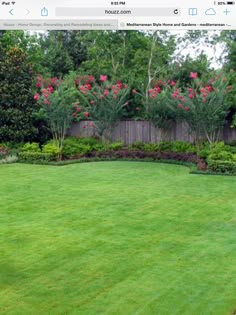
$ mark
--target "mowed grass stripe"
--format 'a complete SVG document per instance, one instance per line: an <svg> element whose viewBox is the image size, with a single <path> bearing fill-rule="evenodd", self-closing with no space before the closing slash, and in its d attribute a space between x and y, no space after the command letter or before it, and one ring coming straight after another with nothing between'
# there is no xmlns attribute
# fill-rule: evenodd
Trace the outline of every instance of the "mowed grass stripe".
<svg viewBox="0 0 236 315"><path fill-rule="evenodd" d="M16 164L0 165L0 314L8 314L125 314L157 314L226 315L232 313L236 305L236 253L235 249L236 225L236 177L189 175L187 167L152 163L136 162L100 162L57 167Z"/></svg>

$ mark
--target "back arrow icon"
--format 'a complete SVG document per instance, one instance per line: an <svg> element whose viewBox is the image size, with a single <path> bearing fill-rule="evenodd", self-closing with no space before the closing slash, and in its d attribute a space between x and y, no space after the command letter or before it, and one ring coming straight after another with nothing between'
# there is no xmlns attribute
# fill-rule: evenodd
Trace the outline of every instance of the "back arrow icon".
<svg viewBox="0 0 236 315"><path fill-rule="evenodd" d="M13 14L13 10L12 8L9 12L12 16Z"/></svg>

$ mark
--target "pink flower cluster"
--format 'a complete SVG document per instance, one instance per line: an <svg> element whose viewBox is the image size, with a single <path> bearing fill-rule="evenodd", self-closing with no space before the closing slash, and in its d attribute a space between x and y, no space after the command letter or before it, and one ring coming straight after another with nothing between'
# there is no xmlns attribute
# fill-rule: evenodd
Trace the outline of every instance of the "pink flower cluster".
<svg viewBox="0 0 236 315"><path fill-rule="evenodd" d="M160 92L161 92L161 88L158 86L152 89L148 89L150 90L148 92L150 97L154 99L155 99Z"/></svg>
<svg viewBox="0 0 236 315"><path fill-rule="evenodd" d="M75 83L77 86L86 85L90 84L91 86L95 81L95 80L94 76L90 75L80 76L82 75L78 76L77 75L77 79L76 77Z"/></svg>
<svg viewBox="0 0 236 315"><path fill-rule="evenodd" d="M38 75L36 85L34 85L38 88L41 88L46 86L47 88L50 87L54 87L59 85L60 83L59 79L56 77L51 78L47 79L43 79L40 75L39 77Z"/></svg>
<svg viewBox="0 0 236 315"><path fill-rule="evenodd" d="M37 79L36 87L39 89L39 92L34 95L34 100L39 101L42 96L43 102L44 104L49 105L50 105L50 101L48 99L50 95L54 92L55 88L59 86L61 82L57 77L50 78L46 79L44 79L40 76L38 76Z"/></svg>
<svg viewBox="0 0 236 315"><path fill-rule="evenodd" d="M79 86L79 90L80 90L82 94L86 94L87 92L87 91L91 90L91 86L92 87L90 83L89 83L87 84L86 84Z"/></svg>
<svg viewBox="0 0 236 315"><path fill-rule="evenodd" d="M109 85L109 83L105 83L108 79L109 78L105 75L100 75L100 81L105 84L98 85L97 88L98 90L93 91L93 86L91 81L89 84L87 80L85 84L79 86L79 89L81 93L85 95L88 94L89 96L93 96L93 99L89 101L91 105L94 105L97 99L98 98L103 99L106 97L110 96L114 98L114 99L118 99L118 95L120 90L129 88L127 84L123 84L120 80L116 82L117 83L113 85ZM93 83L95 83L94 79Z"/></svg>

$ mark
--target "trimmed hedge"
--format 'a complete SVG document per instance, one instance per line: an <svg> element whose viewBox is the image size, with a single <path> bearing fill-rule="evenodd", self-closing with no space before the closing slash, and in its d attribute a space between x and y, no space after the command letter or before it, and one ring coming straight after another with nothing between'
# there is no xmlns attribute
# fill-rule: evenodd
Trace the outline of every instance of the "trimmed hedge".
<svg viewBox="0 0 236 315"><path fill-rule="evenodd" d="M236 162L230 161L215 160L209 159L207 160L208 164L208 169L214 172L218 173L235 174L236 174Z"/></svg>
<svg viewBox="0 0 236 315"><path fill-rule="evenodd" d="M47 162L55 160L55 154L48 153L34 152L20 152L18 156L20 161L45 161Z"/></svg>

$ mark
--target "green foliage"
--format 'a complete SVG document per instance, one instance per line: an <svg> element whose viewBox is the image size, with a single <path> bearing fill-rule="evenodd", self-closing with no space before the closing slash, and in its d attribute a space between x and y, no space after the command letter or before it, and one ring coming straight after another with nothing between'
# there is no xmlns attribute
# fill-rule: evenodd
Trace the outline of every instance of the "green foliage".
<svg viewBox="0 0 236 315"><path fill-rule="evenodd" d="M7 148L11 150L16 150L21 149L24 144L25 143L10 142L1 142L0 145L0 147Z"/></svg>
<svg viewBox="0 0 236 315"><path fill-rule="evenodd" d="M80 139L78 139L74 137L70 137L66 139L65 139L62 152L63 156L68 157L72 157L78 155L84 155L90 152L91 152L92 148L89 144L85 144L80 142Z"/></svg>
<svg viewBox="0 0 236 315"><path fill-rule="evenodd" d="M225 160L223 159L229 160L233 159L233 153L235 153L234 150L235 150L234 147L227 145L222 141L213 143L204 142L197 146L197 152L198 156L205 159L210 156L210 158L216 160L221 160L219 159Z"/></svg>
<svg viewBox="0 0 236 315"><path fill-rule="evenodd" d="M171 151L174 152L183 152L196 153L196 147L192 144L187 142L181 141L174 141L173 140L172 145Z"/></svg>
<svg viewBox="0 0 236 315"><path fill-rule="evenodd" d="M42 146L42 152L44 153L48 153L52 154L56 156L58 156L60 153L61 152L60 149L54 141L51 141L46 144Z"/></svg>
<svg viewBox="0 0 236 315"><path fill-rule="evenodd" d="M193 144L187 142L179 141L161 141L157 143L151 143L135 142L129 146L130 149L134 149L153 152L157 151L168 152L196 153L197 149L196 148Z"/></svg>
<svg viewBox="0 0 236 315"><path fill-rule="evenodd" d="M211 153L210 144L208 143L205 143L201 144L199 147L198 145L197 151L197 155L202 158L206 159L209 155Z"/></svg>
<svg viewBox="0 0 236 315"><path fill-rule="evenodd" d="M84 71L92 73L98 78L101 73L109 73L112 81L121 80L126 82L131 78L136 84L146 82L148 81L148 66L150 60L150 69L152 77L156 78L157 74L156 69L161 69L163 73L175 48L174 36L168 35L164 32L156 32L152 31L148 32L127 30L112 31L89 31L85 32L81 42L86 46L87 50L86 60L82 62L81 67ZM150 59L151 52L153 57Z"/></svg>
<svg viewBox="0 0 236 315"><path fill-rule="evenodd" d="M92 150L97 151L106 151L107 149L107 145L103 143L98 143L94 145L93 144Z"/></svg>
<svg viewBox="0 0 236 315"><path fill-rule="evenodd" d="M22 146L21 151L24 152L41 152L41 150L38 143L28 143L30 142L26 143Z"/></svg>
<svg viewBox="0 0 236 315"><path fill-rule="evenodd" d="M133 143L129 145L129 149L140 150L144 150L145 143L140 141L135 141L137 142L133 142Z"/></svg>
<svg viewBox="0 0 236 315"><path fill-rule="evenodd" d="M88 88L88 83L79 86L80 93L79 94L80 100L83 104L86 109L87 107L87 112L83 112L86 116L91 118L94 123L94 127L98 135L106 142L111 140L113 132L119 120L122 118L127 106L127 99L130 92L128 85L120 83L112 84L107 81L107 76L103 76L105 77L100 83L96 82L89 84L92 88Z"/></svg>
<svg viewBox="0 0 236 315"><path fill-rule="evenodd" d="M14 154L9 154L11 155L8 155L1 159L1 156L0 159L0 164L7 164L14 163L18 161L18 156Z"/></svg>
<svg viewBox="0 0 236 315"><path fill-rule="evenodd" d="M32 33L32 32L20 30L8 30L10 31L5 31L2 35L2 37L0 33L0 46L1 46L7 51L11 50L12 48L16 48L20 49L26 54L27 62L32 64L33 69L35 73L41 73L45 71L45 68L42 67L43 54L43 50L41 48L39 39L37 35L33 34Z"/></svg>
<svg viewBox="0 0 236 315"><path fill-rule="evenodd" d="M50 153L34 152L20 152L19 155L19 160L22 161L51 161L55 160L55 155Z"/></svg>
<svg viewBox="0 0 236 315"><path fill-rule="evenodd" d="M175 103L170 95L173 93L173 88L166 84L166 85L157 86L150 90L149 88L148 95L143 96L145 105L147 118L151 120L154 126L161 129L165 132L170 128L172 123L176 117L175 111L173 109L173 104Z"/></svg>
<svg viewBox="0 0 236 315"><path fill-rule="evenodd" d="M236 174L236 161L230 161L218 160L214 160L209 158L207 161L208 163L208 169L210 169L212 171L219 173L225 173Z"/></svg>
<svg viewBox="0 0 236 315"><path fill-rule="evenodd" d="M91 137L82 137L80 138L76 138L76 141L80 143L81 144L83 144L88 145L92 147L98 144L99 142L99 140L95 138Z"/></svg>
<svg viewBox="0 0 236 315"><path fill-rule="evenodd" d="M117 150L121 150L123 148L124 144L123 142L119 141L117 142L115 142L108 145L108 149L116 151Z"/></svg>
<svg viewBox="0 0 236 315"><path fill-rule="evenodd" d="M33 72L32 65L27 60L27 55L19 48L11 48L7 51L1 49L0 46L0 141L21 142L30 141L36 132L37 131L32 122L32 117L35 104L34 104L32 87L33 79Z"/></svg>
<svg viewBox="0 0 236 315"><path fill-rule="evenodd" d="M225 151L219 151L213 152L213 151L209 154L208 159L213 160L231 161L233 160L233 154L231 152Z"/></svg>
<svg viewBox="0 0 236 315"><path fill-rule="evenodd" d="M199 142L206 139L210 144L218 141L220 134L225 122L225 119L229 111L230 105L226 100L226 96L229 91L227 89L228 83L226 77L225 79L221 73L216 77L212 78L207 83L202 80L201 81L196 77L192 79L192 83L190 87L184 86L182 94L179 89L172 95L176 102L175 106L177 113L177 117L187 122L191 132L194 136L196 141ZM195 75L199 75L196 72Z"/></svg>
<svg viewBox="0 0 236 315"><path fill-rule="evenodd" d="M172 143L168 141L160 141L158 144L159 147L158 148L159 151L163 151L170 152L172 151L172 147L173 147Z"/></svg>
<svg viewBox="0 0 236 315"><path fill-rule="evenodd" d="M185 59L178 61L180 62L176 62L172 65L170 65L169 71L170 71L169 75L170 75L172 80L180 82L179 83L180 87L185 87L191 84L191 79L189 75L190 72L196 72L198 73L198 77L203 78L201 77L205 78L206 76L210 71L210 61L208 56L202 52L200 55L193 58L189 55L187 55Z"/></svg>
<svg viewBox="0 0 236 315"><path fill-rule="evenodd" d="M67 130L71 126L73 119L74 103L77 99L78 94L78 90L76 89L75 82L76 75L73 73L68 74L63 81L55 79L53 89L51 89L52 82L48 87L41 90L41 95L39 95L39 103L46 116L47 121L51 132L53 136L53 139L60 151L62 150L63 144Z"/></svg>
<svg viewBox="0 0 236 315"><path fill-rule="evenodd" d="M153 143L145 143L143 149L144 151L149 152L154 152L159 150L159 144Z"/></svg>

